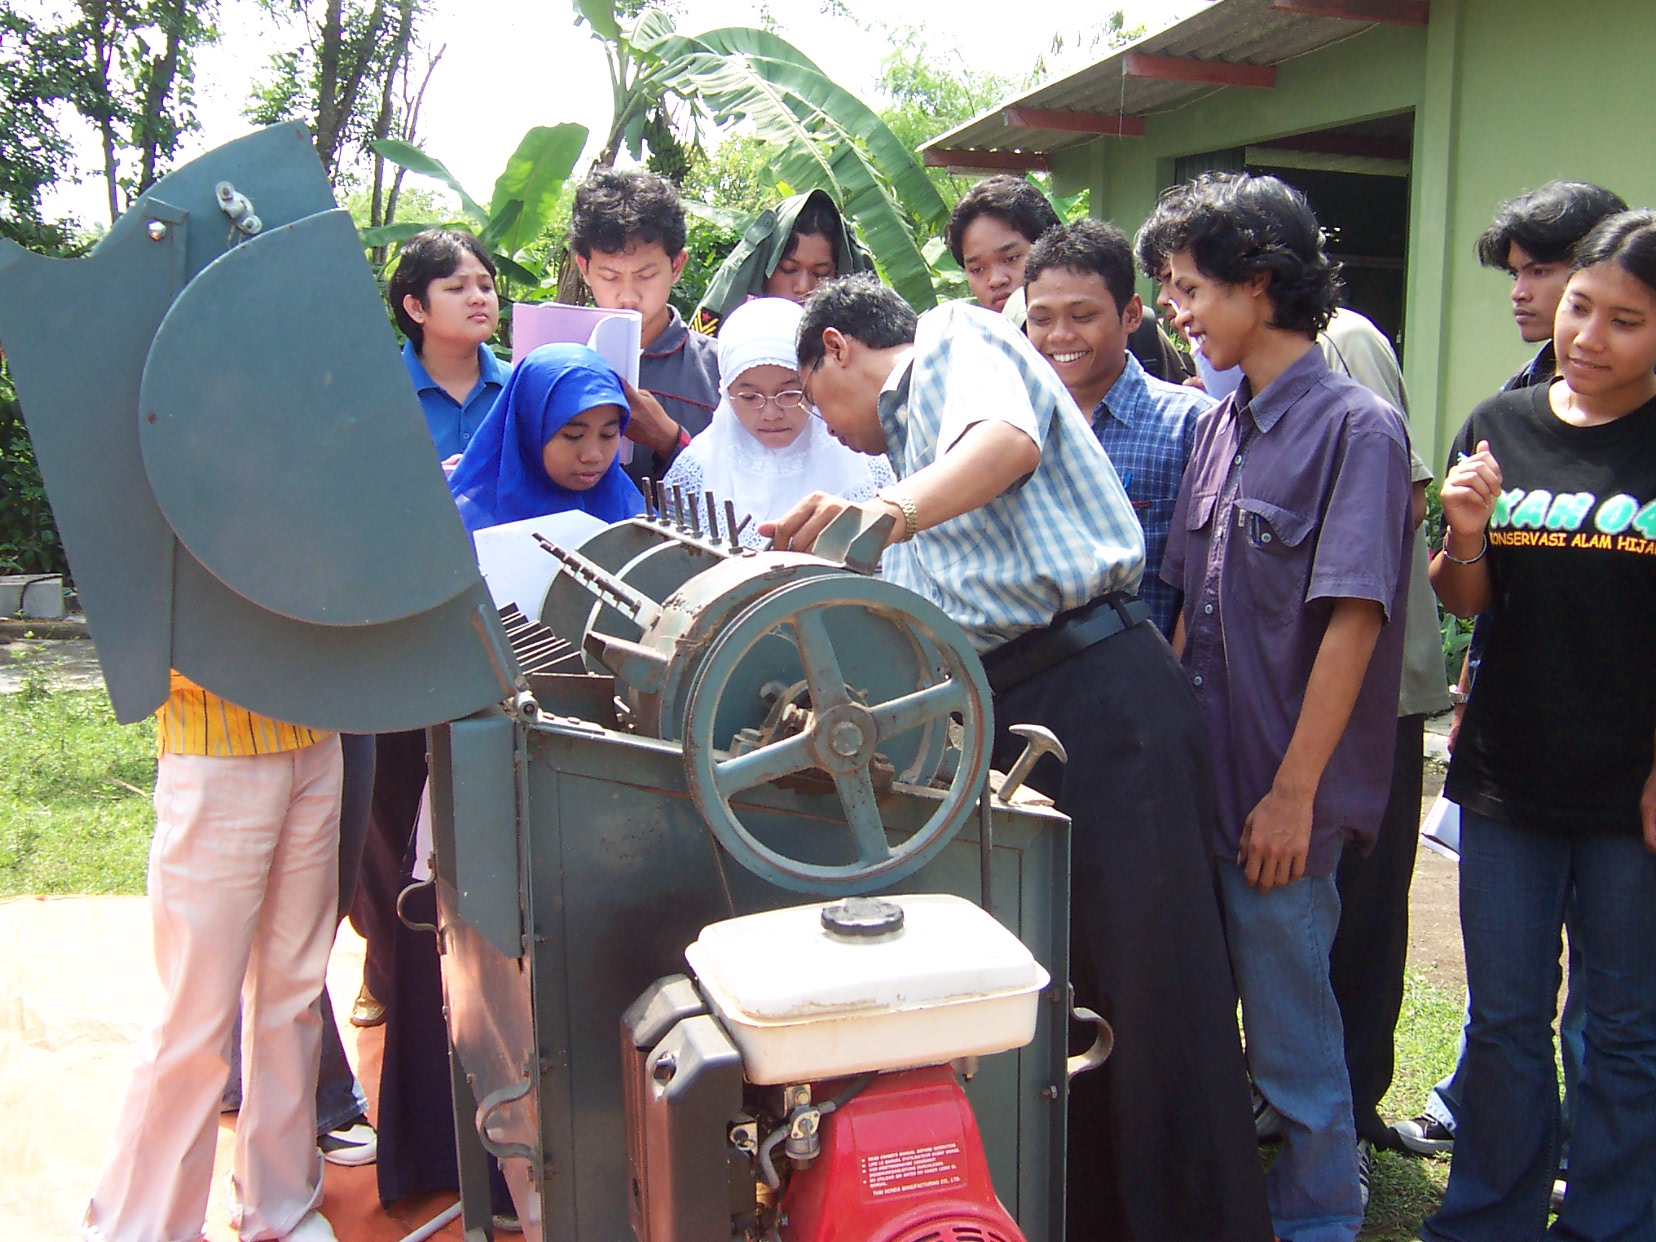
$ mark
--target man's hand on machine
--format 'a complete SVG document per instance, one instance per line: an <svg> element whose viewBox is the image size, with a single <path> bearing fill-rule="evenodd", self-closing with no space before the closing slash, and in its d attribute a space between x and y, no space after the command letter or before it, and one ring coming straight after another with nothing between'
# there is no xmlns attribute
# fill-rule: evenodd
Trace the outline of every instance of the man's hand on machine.
<svg viewBox="0 0 1656 1242"><path fill-rule="evenodd" d="M759 524L758 534L772 537L772 549L811 552L817 538L830 522L847 509L859 509L875 515L893 514L895 521L888 544L901 537L904 527L903 511L895 502L878 498L859 504L822 492L813 492L777 521Z"/></svg>

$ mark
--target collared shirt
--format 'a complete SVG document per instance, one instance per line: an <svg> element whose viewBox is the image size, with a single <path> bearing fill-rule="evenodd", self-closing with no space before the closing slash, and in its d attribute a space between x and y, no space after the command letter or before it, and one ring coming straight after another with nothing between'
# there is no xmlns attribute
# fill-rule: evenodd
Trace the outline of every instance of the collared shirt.
<svg viewBox="0 0 1656 1242"><path fill-rule="evenodd" d="M1139 593L1151 609L1152 619L1165 636L1171 636L1178 610L1180 593L1157 576L1167 539L1169 526L1184 470L1192 448L1198 416L1216 402L1198 389L1169 383L1151 376L1130 352L1123 373L1092 412L1092 427L1123 484L1144 532L1146 573Z"/></svg>
<svg viewBox="0 0 1656 1242"><path fill-rule="evenodd" d="M1352 713L1318 785L1306 875L1331 874L1346 838L1371 846L1389 795L1404 634L1401 622L1407 601L1410 493L1407 433L1396 410L1366 388L1331 371L1320 349L1312 348L1253 398L1247 384L1202 418L1174 517L1161 576L1184 589L1184 662L1213 741L1219 819L1218 855L1235 859L1244 820L1269 790L1298 723L1309 678L1337 599L1353 598L1379 601L1386 616Z"/></svg>
<svg viewBox="0 0 1656 1242"><path fill-rule="evenodd" d="M247 710L209 692L175 670L171 674L169 699L157 710L157 743L159 752L222 757L242 757L296 750L328 738L328 732L283 723Z"/></svg>
<svg viewBox="0 0 1656 1242"><path fill-rule="evenodd" d="M1555 344L1550 338L1538 351L1536 355L1506 382L1500 391L1511 391L1548 383L1557 375Z"/></svg>
<svg viewBox="0 0 1656 1242"><path fill-rule="evenodd" d="M669 306L669 325L641 351L638 387L657 397L668 415L693 437L708 427L719 400L719 380L716 338L690 330L675 307ZM663 458L637 443L625 471L636 481L663 478L678 450Z"/></svg>
<svg viewBox="0 0 1656 1242"><path fill-rule="evenodd" d="M509 376L510 368L500 362L486 345L478 345L479 379L463 402L458 401L429 375L411 341L404 341L402 357L412 380L440 460L462 453L478 427L493 407L494 402Z"/></svg>
<svg viewBox="0 0 1656 1242"><path fill-rule="evenodd" d="M1041 448L1041 460L1034 473L985 505L917 534L912 541L896 544L885 554L883 576L926 597L963 627L979 652L988 651L1110 590L1135 590L1143 568L1143 536L1126 495L1100 444L1051 367L1004 317L971 304L948 303L920 316L912 353L894 369L879 398L879 412L894 473L904 479L943 457L974 423L998 420L1022 430Z"/></svg>

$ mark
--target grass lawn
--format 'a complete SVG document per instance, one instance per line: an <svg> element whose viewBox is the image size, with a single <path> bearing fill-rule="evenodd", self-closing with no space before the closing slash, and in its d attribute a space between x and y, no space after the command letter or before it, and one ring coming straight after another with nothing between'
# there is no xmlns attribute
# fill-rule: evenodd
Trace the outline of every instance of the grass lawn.
<svg viewBox="0 0 1656 1242"><path fill-rule="evenodd" d="M117 725L104 691L48 691L43 680L27 679L20 693L0 695L0 897L21 894L142 893L154 817L150 797L156 772L154 719L130 726Z"/></svg>
<svg viewBox="0 0 1656 1242"><path fill-rule="evenodd" d="M148 849L155 819L149 797L156 768L153 719L133 726L117 726L105 694L100 691L49 691L45 680L27 680L21 693L0 696L0 897L21 894L134 894L143 892ZM1397 1062L1394 1085L1381 1110L1386 1117L1412 1116L1424 1102L1429 1088L1453 1066L1464 998L1432 985L1424 976L1413 974L1407 979L1403 1011L1397 1032ZM1368 1223L1361 1237L1378 1242L1407 1242L1440 1199L1448 1172L1448 1159L1423 1159L1385 1152L1377 1153Z"/></svg>

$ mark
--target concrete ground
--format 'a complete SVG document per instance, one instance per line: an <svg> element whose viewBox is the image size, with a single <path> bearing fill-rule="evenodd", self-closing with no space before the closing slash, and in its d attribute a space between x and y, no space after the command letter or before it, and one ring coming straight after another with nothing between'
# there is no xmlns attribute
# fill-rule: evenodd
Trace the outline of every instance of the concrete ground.
<svg viewBox="0 0 1656 1242"><path fill-rule="evenodd" d="M159 1005L161 994L153 963L147 902L141 897L17 898L0 901L0 1242L72 1242L111 1133L138 1037ZM390 1214L379 1207L373 1166L351 1169L328 1165L322 1209L343 1242L394 1242L454 1202L454 1195L434 1195L398 1203ZM228 1217L227 1185L234 1117L221 1118L206 1238L211 1242L236 1242ZM347 923L341 930L330 965L329 987L343 1015L360 987L363 945ZM380 1030L359 1031L345 1023L342 1029L345 1047L371 1101L375 1099L382 1042ZM460 1242L458 1220L435 1236L444 1242Z"/></svg>

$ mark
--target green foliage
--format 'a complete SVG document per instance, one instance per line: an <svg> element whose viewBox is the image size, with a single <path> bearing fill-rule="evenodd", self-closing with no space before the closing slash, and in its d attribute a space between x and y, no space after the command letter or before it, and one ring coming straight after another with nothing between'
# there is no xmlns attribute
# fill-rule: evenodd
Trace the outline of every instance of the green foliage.
<svg viewBox="0 0 1656 1242"><path fill-rule="evenodd" d="M678 281L672 290L671 301L687 319L691 316L725 257L733 250L740 238L739 232L689 212L686 246L689 257Z"/></svg>
<svg viewBox="0 0 1656 1242"><path fill-rule="evenodd" d="M40 195L62 178L71 165L72 149L53 115L53 104L69 97L78 81L80 50L66 30L45 28L9 4L0 6L0 133L6 134L4 153L0 160L0 231L17 240L16 228L40 224Z"/></svg>
<svg viewBox="0 0 1656 1242"><path fill-rule="evenodd" d="M1025 85L1012 77L972 70L956 46L935 46L925 26L904 26L887 30L893 47L882 62L878 90L888 103L879 113L884 122L910 150L984 112ZM951 208L972 180L933 168L926 173L939 194Z"/></svg>
<svg viewBox="0 0 1656 1242"><path fill-rule="evenodd" d="M768 144L750 135L725 136L710 152L703 148L697 155L681 187L688 206L691 199L739 216L752 216L786 196L779 191L770 162L772 152Z"/></svg>
<svg viewBox="0 0 1656 1242"><path fill-rule="evenodd" d="M7 370L0 365L0 573L10 574L67 572L67 564L17 398Z"/></svg>
<svg viewBox="0 0 1656 1242"><path fill-rule="evenodd" d="M33 694L0 695L0 896L28 893L141 893L144 887L147 853L154 822L148 791L153 787L156 770L154 720L124 727L117 725L103 691L50 691L39 687Z"/></svg>
<svg viewBox="0 0 1656 1242"><path fill-rule="evenodd" d="M551 278L545 235L557 217L572 171L589 135L584 126L568 123L549 127L534 127L525 134L495 184L488 207L478 204L442 162L411 144L393 139L376 140L371 146L377 153L415 174L441 181L457 194L466 220L406 219L395 224L360 231L364 246L392 246L427 228L444 224L468 228L490 249L508 295L520 300L538 300L551 294L546 282Z"/></svg>

